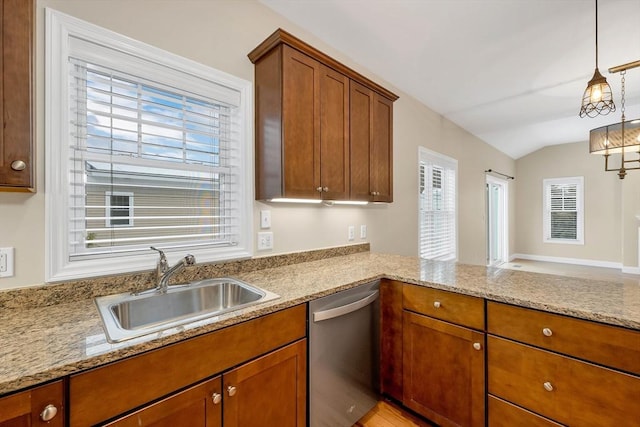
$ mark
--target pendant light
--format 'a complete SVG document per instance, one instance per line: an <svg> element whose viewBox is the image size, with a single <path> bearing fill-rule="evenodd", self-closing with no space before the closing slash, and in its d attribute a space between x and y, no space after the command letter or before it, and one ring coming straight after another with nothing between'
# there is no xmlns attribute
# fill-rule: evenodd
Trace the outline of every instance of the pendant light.
<svg viewBox="0 0 640 427"><path fill-rule="evenodd" d="M588 83L587 87L584 92L582 100L582 104L579 115L581 117L589 116L590 117L595 117L598 115L606 115L616 109L615 105L613 101L611 88L607 82L605 77L600 74L598 67L598 1L595 0L595 27L596 41L595 45L596 59L596 65L594 74L592 78Z"/></svg>
<svg viewBox="0 0 640 427"><path fill-rule="evenodd" d="M640 60L610 68L608 72L615 73L620 72L621 76L621 122L590 130L590 153L599 154L603 154L605 161L605 171L612 171L617 172L620 179L624 179L629 170L640 170L640 119L626 121L625 112L625 79L627 70L630 69L640 67ZM619 167L612 167L610 164L610 156L614 154L619 156Z"/></svg>

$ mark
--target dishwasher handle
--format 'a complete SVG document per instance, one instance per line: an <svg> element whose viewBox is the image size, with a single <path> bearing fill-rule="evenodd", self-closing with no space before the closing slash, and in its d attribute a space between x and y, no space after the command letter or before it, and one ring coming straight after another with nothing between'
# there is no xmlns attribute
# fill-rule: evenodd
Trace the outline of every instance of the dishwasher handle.
<svg viewBox="0 0 640 427"><path fill-rule="evenodd" d="M377 299L379 295L379 291L377 290L367 296L363 298L352 303L326 310L313 313L313 321L318 322L338 317L351 313L360 309L372 303Z"/></svg>

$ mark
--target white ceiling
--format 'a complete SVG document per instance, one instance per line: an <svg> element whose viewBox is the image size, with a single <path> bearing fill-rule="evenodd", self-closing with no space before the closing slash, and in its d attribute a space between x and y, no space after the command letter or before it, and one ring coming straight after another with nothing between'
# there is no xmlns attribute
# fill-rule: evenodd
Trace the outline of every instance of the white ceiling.
<svg viewBox="0 0 640 427"><path fill-rule="evenodd" d="M470 132L513 158L518 158L545 146L587 140L589 129L620 121L620 74L608 74L607 68L640 59L640 0L600 0L598 8L599 32L599 68L611 84L618 111L607 116L596 118L578 118L583 91L595 67L595 4L593 0L260 0L266 5L351 58L356 63L376 74ZM626 77L627 119L640 118L640 68L629 70Z"/></svg>

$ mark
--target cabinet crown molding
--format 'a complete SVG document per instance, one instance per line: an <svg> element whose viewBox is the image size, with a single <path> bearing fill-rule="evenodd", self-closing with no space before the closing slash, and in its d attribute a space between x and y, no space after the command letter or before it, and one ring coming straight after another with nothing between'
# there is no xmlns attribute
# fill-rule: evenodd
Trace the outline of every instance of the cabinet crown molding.
<svg viewBox="0 0 640 427"><path fill-rule="evenodd" d="M361 74L343 64L303 41L282 29L280 27L248 54L248 57L254 65L259 59L275 47L281 44L285 44L317 60L326 66L331 68L341 73L358 82L368 88L393 101L397 100L399 96L372 81Z"/></svg>

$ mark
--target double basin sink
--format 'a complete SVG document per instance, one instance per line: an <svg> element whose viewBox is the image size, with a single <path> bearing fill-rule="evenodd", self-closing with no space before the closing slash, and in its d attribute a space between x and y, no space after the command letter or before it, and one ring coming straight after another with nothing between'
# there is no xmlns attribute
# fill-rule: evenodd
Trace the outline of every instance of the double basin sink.
<svg viewBox="0 0 640 427"><path fill-rule="evenodd" d="M176 327L199 320L206 319L279 298L277 294L252 286L236 279L226 278L218 278L171 286L165 293L157 292L127 293L98 297L95 301L104 324L108 341L114 343Z"/></svg>

